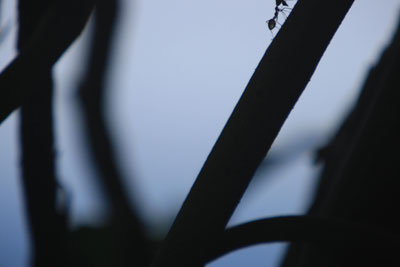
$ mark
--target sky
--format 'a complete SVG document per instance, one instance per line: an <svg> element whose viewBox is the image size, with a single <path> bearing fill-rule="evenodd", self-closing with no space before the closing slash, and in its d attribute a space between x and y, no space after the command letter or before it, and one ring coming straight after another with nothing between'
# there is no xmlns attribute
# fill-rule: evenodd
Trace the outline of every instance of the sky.
<svg viewBox="0 0 400 267"><path fill-rule="evenodd" d="M165 233L165 226L171 223L219 134L273 37L265 22L273 16L275 0L205 0L201 1L183 0L139 0L133 1L123 0L115 39L114 52L107 81L109 92L107 99L108 122L111 126L119 161L126 178L126 187L151 233L158 232ZM229 225L269 216L299 214L305 211L319 167L313 164L313 150L327 140L356 98L360 86L369 68L379 57L396 25L400 4L398 0L372 1L374 0L356 1L331 42L310 82L286 122L273 146L271 156L290 149L297 151L278 164L272 165L265 171L261 167L232 218ZM83 72L88 35L84 33L70 48L56 65L54 72L56 80L55 108L58 169L60 180L69 192L71 225L98 224L107 212L106 205L99 195L95 179L96 173L85 149L86 144L82 132L79 108L76 101L76 86ZM0 126L0 266L27 267L29 246L19 178L18 129L17 111ZM282 252L283 244L257 246L233 253L208 265L213 267L226 266L276 266ZM14 57L13 47L16 29L14 0L2 0L0 29L9 24L9 32L0 44L0 69ZM296 1L288 2L291 7ZM320 12L324 12L322 4Z"/></svg>

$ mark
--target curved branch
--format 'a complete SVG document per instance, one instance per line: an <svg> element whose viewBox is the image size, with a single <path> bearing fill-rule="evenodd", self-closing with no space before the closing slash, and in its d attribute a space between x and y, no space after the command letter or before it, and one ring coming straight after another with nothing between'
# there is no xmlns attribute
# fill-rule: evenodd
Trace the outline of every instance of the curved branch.
<svg viewBox="0 0 400 267"><path fill-rule="evenodd" d="M112 140L112 134L107 124L105 102L105 96L108 89L104 84L104 79L108 71L112 48L113 37L120 6L120 0L98 0L94 14L94 29L91 46L91 51L88 57L88 68L78 92L80 103L83 109L83 115L86 138L89 143L89 149L95 165L99 172L98 178L111 207L111 212L116 224L116 233L119 240L119 249L122 253L123 266L148 266L150 261L147 240L143 230L144 227L135 207L129 200L127 191L124 187L124 176L119 167L115 155L116 155Z"/></svg>
<svg viewBox="0 0 400 267"><path fill-rule="evenodd" d="M392 247L397 246L400 239L399 235L394 235L381 229L375 227L347 221L335 219L331 219L309 216L289 216L285 217L279 217L257 220L227 229L214 243L204 258L204 262L209 262L228 253L241 248L262 243L273 242L304 242L328 244L337 244L341 246L376 247Z"/></svg>

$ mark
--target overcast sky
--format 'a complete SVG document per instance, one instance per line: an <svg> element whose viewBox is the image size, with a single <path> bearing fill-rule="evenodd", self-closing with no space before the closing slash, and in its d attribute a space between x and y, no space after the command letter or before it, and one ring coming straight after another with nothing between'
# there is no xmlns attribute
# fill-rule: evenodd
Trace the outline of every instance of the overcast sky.
<svg viewBox="0 0 400 267"><path fill-rule="evenodd" d="M119 158L127 179L126 184L151 231L164 223L170 223L191 186L214 143L272 38L265 22L273 16L275 0L205 0L201 1L185 0L125 0L121 9L112 67L108 81L109 90L109 121L112 126ZM306 207L308 194L318 169L312 163L312 149L328 138L357 95L360 84L369 68L379 56L395 27L400 5L398 0L357 0L336 34L305 91L289 117L274 145L274 152L299 145L299 152L284 164L271 167L268 173L260 173L241 203L231 222L233 224L267 216L301 213ZM74 225L97 222L105 213L104 204L96 193L95 174L86 153L79 123L79 110L76 105L75 86L83 67L87 36L82 36L56 65L56 122L58 170L61 181L71 193L71 221ZM0 126L0 266L26 267L28 248L18 173L19 169L16 113ZM280 245L262 245L225 257L209 266L273 266L279 258ZM13 56L12 47L15 34L11 33L0 44L0 67L5 66ZM17 28L13 11L14 1L2 0L1 26L11 23L13 33ZM325 12L322 3L320 12ZM261 179L268 174L269 179Z"/></svg>

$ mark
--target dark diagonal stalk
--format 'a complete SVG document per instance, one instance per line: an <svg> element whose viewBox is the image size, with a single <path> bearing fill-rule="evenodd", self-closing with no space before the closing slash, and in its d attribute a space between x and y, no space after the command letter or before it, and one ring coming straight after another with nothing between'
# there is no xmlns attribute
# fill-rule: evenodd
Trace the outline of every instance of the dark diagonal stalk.
<svg viewBox="0 0 400 267"><path fill-rule="evenodd" d="M268 151L289 113L310 79L320 59L341 22L354 0L325 1L323 11L319 0L299 0L291 14L263 57L208 158L181 209L155 261L153 266L195 266L200 264L208 243L212 243L213 237L222 232L246 189L257 167Z"/></svg>
<svg viewBox="0 0 400 267"><path fill-rule="evenodd" d="M115 0L100 0L96 7L94 19L94 35L92 41L91 53L89 56L89 65L87 73L79 91L80 97L84 110L84 114L87 137L94 160L96 165L99 170L99 178L110 203L112 208L112 213L117 224L119 239L122 250L128 261L136 266L148 266L149 262L147 252L146 243L141 223L133 208L130 203L123 185L123 177L117 165L115 158L115 152L112 145L110 134L105 121L105 93L104 78L106 74L110 55L114 27L116 20L118 11L119 1ZM130 265L126 262L126 266Z"/></svg>
<svg viewBox="0 0 400 267"><path fill-rule="evenodd" d="M322 246L338 247L377 248L395 248L400 240L400 236L396 236L377 227L364 225L343 220L323 218L308 216L289 216L285 217L278 217L258 220L229 228L220 235L210 247L209 251L203 262L209 262L228 253L238 249L262 243L277 242L293 242L316 243Z"/></svg>

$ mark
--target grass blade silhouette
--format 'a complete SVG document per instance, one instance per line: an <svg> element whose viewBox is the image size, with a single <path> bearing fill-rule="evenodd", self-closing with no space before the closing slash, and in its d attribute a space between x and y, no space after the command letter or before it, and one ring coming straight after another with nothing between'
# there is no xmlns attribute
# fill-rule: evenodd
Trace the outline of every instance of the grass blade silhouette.
<svg viewBox="0 0 400 267"><path fill-rule="evenodd" d="M324 10L321 9L319 0L299 0L288 18L263 57L209 156L181 209L161 248L152 266L199 266L208 243L213 242L213 236L220 234L223 230L246 189L257 167L268 151L288 115L310 79L319 61L333 36L354 0L324 1Z"/></svg>

